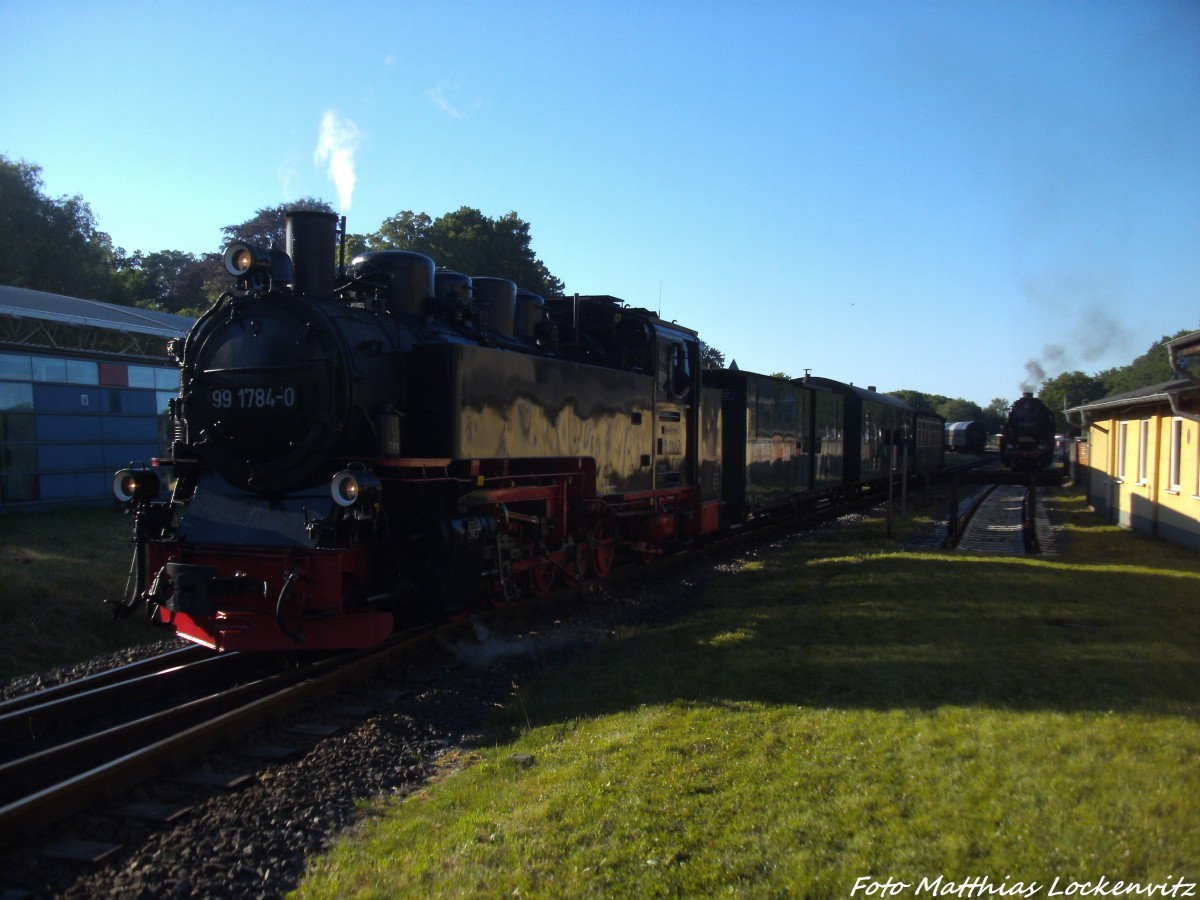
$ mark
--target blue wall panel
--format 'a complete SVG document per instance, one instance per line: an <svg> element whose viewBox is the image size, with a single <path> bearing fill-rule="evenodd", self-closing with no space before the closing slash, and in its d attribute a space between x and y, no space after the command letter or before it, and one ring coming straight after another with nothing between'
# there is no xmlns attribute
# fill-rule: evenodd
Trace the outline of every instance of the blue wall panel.
<svg viewBox="0 0 1200 900"><path fill-rule="evenodd" d="M108 393L110 394L108 407L110 411L131 414L157 415L157 401L155 392L143 390L124 390L110 389Z"/></svg>
<svg viewBox="0 0 1200 900"><path fill-rule="evenodd" d="M40 479L40 500L57 501L81 499L101 499L111 496L111 477L107 477L102 473L71 472L55 474L43 474Z"/></svg>
<svg viewBox="0 0 1200 900"><path fill-rule="evenodd" d="M92 442L101 440L101 423L99 417L92 415L65 415L37 414L36 419L37 437L39 441L59 441Z"/></svg>
<svg viewBox="0 0 1200 900"><path fill-rule="evenodd" d="M114 470L125 466L132 462L141 462L149 465L151 458L161 455L161 451L157 441L150 443L133 444L129 443L104 445L104 465Z"/></svg>
<svg viewBox="0 0 1200 900"><path fill-rule="evenodd" d="M101 405L101 389L96 387L38 384L34 384L34 409L40 412L97 413L104 411Z"/></svg>
<svg viewBox="0 0 1200 900"><path fill-rule="evenodd" d="M79 472L73 474L73 480L69 486L70 493L66 498L79 498L83 499L104 498L111 496L111 476L105 473L93 472Z"/></svg>
<svg viewBox="0 0 1200 900"><path fill-rule="evenodd" d="M148 441L158 444L158 426L157 419L152 417L146 418L131 416L106 416L101 419L103 438L108 441Z"/></svg>
<svg viewBox="0 0 1200 900"><path fill-rule="evenodd" d="M92 464L89 452L89 444L43 444L38 447L38 467L43 472L75 471L88 468Z"/></svg>

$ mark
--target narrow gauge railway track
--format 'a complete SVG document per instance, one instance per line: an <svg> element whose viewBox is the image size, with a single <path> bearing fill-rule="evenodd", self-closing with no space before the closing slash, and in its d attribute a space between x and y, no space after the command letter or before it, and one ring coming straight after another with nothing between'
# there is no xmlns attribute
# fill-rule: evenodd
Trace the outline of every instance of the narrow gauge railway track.
<svg viewBox="0 0 1200 900"><path fill-rule="evenodd" d="M226 674L241 683L147 715L86 733L76 733L0 764L0 846L10 844L15 838L83 810L184 761L205 754L226 739L293 711L314 699L368 675L389 662L395 654L431 633L434 628L423 626L397 634L373 650L330 657L293 670L246 678L263 661L232 655L201 660L188 666L226 667ZM50 722L54 705L73 701L68 697L50 701L50 707L33 704L12 712L12 733L20 729L20 720ZM147 687L136 678L129 682L117 682L109 688L130 684L143 695ZM75 694L86 703L87 692Z"/></svg>
<svg viewBox="0 0 1200 900"><path fill-rule="evenodd" d="M1036 500L1037 488L1018 485L995 485L981 491L967 501L961 533L955 544L955 549L1005 555L1037 554L1042 551L1038 533L1046 530L1038 524L1045 524L1045 513L1039 513Z"/></svg>
<svg viewBox="0 0 1200 900"><path fill-rule="evenodd" d="M80 693L130 678L152 674L210 656L212 652L201 646L188 645L133 662L80 677L67 680L51 686L31 691L0 701L0 715L37 705L45 702Z"/></svg>
<svg viewBox="0 0 1200 900"><path fill-rule="evenodd" d="M258 680L271 670L265 661L242 655L221 656L200 647L188 648L76 680L0 703L0 767L30 754L75 740L192 700L210 694L238 680ZM0 780L0 803L5 799L6 785Z"/></svg>

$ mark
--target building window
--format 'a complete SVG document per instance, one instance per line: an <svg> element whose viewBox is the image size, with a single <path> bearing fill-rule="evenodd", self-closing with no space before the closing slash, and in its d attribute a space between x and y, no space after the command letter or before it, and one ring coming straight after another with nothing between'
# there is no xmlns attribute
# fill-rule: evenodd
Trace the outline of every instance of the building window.
<svg viewBox="0 0 1200 900"><path fill-rule="evenodd" d="M37 471L37 448L34 416L30 413L0 412L0 503L37 500L39 491Z"/></svg>
<svg viewBox="0 0 1200 900"><path fill-rule="evenodd" d="M127 371L128 386L138 388L155 388L155 371L152 367L129 365Z"/></svg>
<svg viewBox="0 0 1200 900"><path fill-rule="evenodd" d="M99 385L99 374L98 363L88 360L33 356L32 361L32 380L36 382L61 383L92 385Z"/></svg>
<svg viewBox="0 0 1200 900"><path fill-rule="evenodd" d="M1140 425L1139 438L1138 483L1143 485L1147 483L1148 466L1149 434L1150 424L1149 420L1141 420Z"/></svg>
<svg viewBox="0 0 1200 900"><path fill-rule="evenodd" d="M17 381L30 381L32 376L31 358L27 355L0 353L0 379L5 379Z"/></svg>
<svg viewBox="0 0 1200 900"><path fill-rule="evenodd" d="M1173 418L1171 425L1169 483L1169 490L1178 493L1181 488L1181 466L1183 423L1182 418Z"/></svg>
<svg viewBox="0 0 1200 900"><path fill-rule="evenodd" d="M32 358L33 380L37 382L56 382L61 383L66 381L66 360L39 356Z"/></svg>
<svg viewBox="0 0 1200 900"><path fill-rule="evenodd" d="M1118 481L1123 481L1126 473L1128 424L1127 422L1121 422L1118 433L1117 458L1117 463L1115 475Z"/></svg>
<svg viewBox="0 0 1200 900"><path fill-rule="evenodd" d="M177 392L180 386L181 374L179 368L155 368L155 387L160 390L168 390Z"/></svg>
<svg viewBox="0 0 1200 900"><path fill-rule="evenodd" d="M72 384L99 385L98 363L94 361L73 359L66 359L66 381Z"/></svg>
<svg viewBox="0 0 1200 900"><path fill-rule="evenodd" d="M33 388L31 384L0 384L0 412L10 411L33 410Z"/></svg>

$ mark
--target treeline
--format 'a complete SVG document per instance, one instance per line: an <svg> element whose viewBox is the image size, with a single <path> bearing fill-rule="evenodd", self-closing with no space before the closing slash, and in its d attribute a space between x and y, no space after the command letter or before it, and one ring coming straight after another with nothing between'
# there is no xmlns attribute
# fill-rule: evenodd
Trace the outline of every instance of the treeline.
<svg viewBox="0 0 1200 900"><path fill-rule="evenodd" d="M284 246L284 211L293 207L333 212L327 203L311 198L259 210L249 220L223 227L221 245L205 255L167 249L146 253L115 246L108 234L100 230L89 205L81 196L54 198L45 196L40 166L0 156L0 233L7 250L0 258L0 284L15 286L192 316L200 315L230 284L222 264L223 249L233 240ZM440 265L470 274L504 277L545 296L561 296L566 288L532 252L529 225L514 212L494 219L466 206L437 218L405 210L389 218L373 233L347 235L348 258L367 249L402 249L425 253Z"/></svg>
<svg viewBox="0 0 1200 900"><path fill-rule="evenodd" d="M1060 432L1078 431L1067 423L1063 413L1063 408L1071 408L1119 394L1162 383L1174 379L1166 346L1170 341L1196 330L1196 328L1185 328L1172 335L1165 335L1144 353L1128 365L1107 369L1092 375L1079 371L1064 372L1043 382L1037 394L1057 414Z"/></svg>
<svg viewBox="0 0 1200 900"><path fill-rule="evenodd" d="M1056 414L1058 433L1075 433L1079 429L1067 421L1063 410L1171 380L1175 377L1170 366L1166 343L1197 329L1185 328L1173 335L1164 336L1130 364L1112 368L1090 375L1078 371L1064 372L1041 383L1036 395ZM944 417L947 422L979 421L990 434L998 433L1013 401L997 397L985 408L966 400L908 390L890 391L919 410L935 413Z"/></svg>
<svg viewBox="0 0 1200 900"><path fill-rule="evenodd" d="M888 393L905 401L921 412L928 412L942 416L947 423L967 421L975 421L980 423L989 435L998 433L1007 414L1007 410L1011 402L1002 398L996 398L985 408L973 402L960 398L951 398L936 394L928 394L914 390L895 390Z"/></svg>
<svg viewBox="0 0 1200 900"><path fill-rule="evenodd" d="M0 284L16 286L197 317L230 286L222 264L222 251L233 240L284 246L284 211L293 207L333 212L328 203L312 198L259 210L249 220L223 227L220 247L201 255L171 249L128 253L100 229L89 206L82 196L47 198L39 166L22 161L15 163L0 153L0 236L7 252L0 254ZM565 285L533 254L529 225L514 212L493 219L466 205L436 218L406 210L386 219L376 232L347 235L348 259L365 250L402 249L424 253L441 265L467 274L505 277L548 298L565 294ZM1186 329L1163 338L1130 364L1089 375L1079 371L1065 372L1041 383L1037 394L1059 415L1059 431L1069 431L1062 409L1168 380L1172 378L1165 343L1192 330ZM948 422L975 420L991 433L998 433L1012 400L995 397L985 408L967 400L909 390L891 391L918 409L942 415ZM703 345L704 367L724 366L724 355L714 347Z"/></svg>

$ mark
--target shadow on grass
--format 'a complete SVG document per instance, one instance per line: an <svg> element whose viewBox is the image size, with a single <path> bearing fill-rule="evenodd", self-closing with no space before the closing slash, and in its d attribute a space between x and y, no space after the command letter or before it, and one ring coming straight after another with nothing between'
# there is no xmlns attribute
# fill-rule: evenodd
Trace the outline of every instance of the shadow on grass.
<svg viewBox="0 0 1200 900"><path fill-rule="evenodd" d="M972 706L1017 710L1106 711L1197 716L1200 710L1200 574L1194 571L928 554L801 560L783 558L760 569L722 577L706 589L705 604L696 614L670 624L638 631L596 651L524 699L534 725L664 703L757 704L877 710Z"/></svg>

